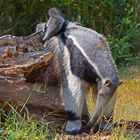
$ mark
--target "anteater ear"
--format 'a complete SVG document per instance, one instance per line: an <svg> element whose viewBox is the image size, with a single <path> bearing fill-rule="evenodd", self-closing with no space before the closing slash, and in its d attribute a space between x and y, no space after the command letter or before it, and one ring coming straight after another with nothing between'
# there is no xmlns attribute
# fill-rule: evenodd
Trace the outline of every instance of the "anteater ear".
<svg viewBox="0 0 140 140"><path fill-rule="evenodd" d="M111 84L110 80L106 79L108 80L105 80L104 84L107 86L109 86Z"/></svg>

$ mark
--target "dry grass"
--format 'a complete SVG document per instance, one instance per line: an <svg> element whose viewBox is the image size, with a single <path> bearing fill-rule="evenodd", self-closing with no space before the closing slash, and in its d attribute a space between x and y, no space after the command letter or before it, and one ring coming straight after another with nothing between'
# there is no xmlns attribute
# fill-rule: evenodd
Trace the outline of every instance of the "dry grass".
<svg viewBox="0 0 140 140"><path fill-rule="evenodd" d="M122 85L118 88L117 93L117 100L115 108L115 112L114 116L115 120L119 120L120 118L126 120L135 120L140 121L140 79L134 79L130 80L124 80Z"/></svg>
<svg viewBox="0 0 140 140"><path fill-rule="evenodd" d="M120 77L122 77L123 84L119 87L118 88L116 92L117 92L117 99L115 107L114 115L114 119L117 120L121 119L128 120L135 120L140 121L140 73L140 69L133 67L130 68L125 71L121 72L124 74ZM93 93L94 88L89 88L87 92L90 93L87 96L87 101L90 112L92 112L95 105L96 99L96 95L94 94Z"/></svg>

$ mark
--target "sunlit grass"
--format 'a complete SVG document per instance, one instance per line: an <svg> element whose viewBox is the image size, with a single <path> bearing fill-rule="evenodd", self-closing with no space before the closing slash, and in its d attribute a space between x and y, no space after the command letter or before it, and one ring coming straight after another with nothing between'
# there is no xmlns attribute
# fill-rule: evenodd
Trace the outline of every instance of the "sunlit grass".
<svg viewBox="0 0 140 140"><path fill-rule="evenodd" d="M140 79L134 79L130 80L123 80L123 84L118 88L117 93L117 101L116 103L114 116L115 120L117 120L121 118L122 119L129 120L133 120L140 121Z"/></svg>
<svg viewBox="0 0 140 140"><path fill-rule="evenodd" d="M117 94L117 98L115 108L114 115L114 119L117 120L123 119L126 120L131 120L140 121L140 77L138 74L136 80L136 75L133 75L129 72L133 70L133 71L138 72L139 68L138 70L134 69L130 69L127 73L129 73L129 76L131 76L131 80L130 77L128 78L128 74L127 77L125 73L125 76L129 79L126 80L125 81L123 76L122 80L123 83L118 88L116 92ZM90 112L92 112L94 108L96 101L96 89L94 88L89 87L88 91L86 92L88 93L86 99L87 97L87 102Z"/></svg>

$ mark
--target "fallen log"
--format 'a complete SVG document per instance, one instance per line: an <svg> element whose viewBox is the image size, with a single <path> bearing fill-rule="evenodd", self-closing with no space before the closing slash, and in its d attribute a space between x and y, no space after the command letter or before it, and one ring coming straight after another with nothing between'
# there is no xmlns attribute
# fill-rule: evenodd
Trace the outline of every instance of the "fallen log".
<svg viewBox="0 0 140 140"><path fill-rule="evenodd" d="M60 113L60 115L64 114L65 117L63 117L65 119L66 115L64 111L64 107L61 99L59 95L60 89L59 85L53 86L47 86L46 83L49 83L51 79L44 78L46 75L46 73L50 73L51 76L50 70L52 73L53 54L49 52L43 48L42 38L44 33L42 32L36 32L31 35L26 37L19 37L11 35L5 35L0 37L0 102L5 102L9 99L13 101L24 110L23 107L28 107L30 113L36 115L37 118L42 117L44 113L55 112L53 111ZM53 117L49 115L47 117L50 123L51 122L57 119L57 122L59 122L57 126L64 123L64 119L62 122L62 117Z"/></svg>

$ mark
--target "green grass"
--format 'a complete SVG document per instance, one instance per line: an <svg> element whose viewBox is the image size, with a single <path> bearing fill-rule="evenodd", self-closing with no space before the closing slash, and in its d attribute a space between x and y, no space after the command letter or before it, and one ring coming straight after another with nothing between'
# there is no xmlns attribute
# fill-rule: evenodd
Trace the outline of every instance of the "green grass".
<svg viewBox="0 0 140 140"><path fill-rule="evenodd" d="M40 122L28 117L22 116L24 117L19 117L16 112L12 109L11 109L9 113L7 115L3 112L1 112L1 118L5 119L3 123L1 123L0 134L0 139L7 140L17 140L21 139L38 140L43 140L47 137L45 136L49 136L49 131L46 126L42 125Z"/></svg>
<svg viewBox="0 0 140 140"><path fill-rule="evenodd" d="M41 121L45 118L42 116L42 119L38 120L33 116L30 116L27 108L25 106L25 108L24 112L21 112L21 109L23 110L23 108L20 109L20 108L15 105L14 103L9 100L9 101L6 102L0 110L0 140L47 140L59 140L61 136L55 133L54 130L52 130L49 128L47 123L43 123L43 121Z"/></svg>
<svg viewBox="0 0 140 140"><path fill-rule="evenodd" d="M18 113L14 111L16 110L15 107L13 111L13 107L9 112L8 114L2 110L1 109L0 116L1 114L1 119L4 119L4 122L1 122L0 133L0 140L47 140L45 139L52 140L57 140L68 139L69 137L70 136L56 134L56 133L50 130L49 130L47 126L43 124L39 121L36 120L31 117L30 117L23 115L23 117L20 117ZM123 131L120 135L119 130L119 128L115 128L113 133L110 137L109 139L114 140L135 140L135 137L133 136L129 136L129 137L125 135L125 131L124 129L124 134ZM94 135L90 136L91 139L98 138L100 138L101 137L97 135L93 136ZM123 128L125 129L125 127ZM86 136L85 138L87 138Z"/></svg>

